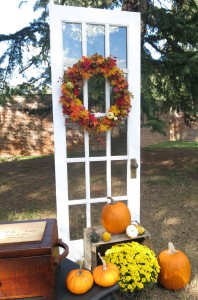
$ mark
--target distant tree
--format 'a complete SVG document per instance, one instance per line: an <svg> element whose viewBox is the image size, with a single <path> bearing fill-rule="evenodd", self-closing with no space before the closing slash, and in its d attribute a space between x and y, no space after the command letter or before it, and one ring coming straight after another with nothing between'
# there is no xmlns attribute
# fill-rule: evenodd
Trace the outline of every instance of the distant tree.
<svg viewBox="0 0 198 300"><path fill-rule="evenodd" d="M41 12L39 19L34 19L28 26L12 34L6 34L0 33L0 43L7 42L7 48L0 58L0 94L13 94L36 93L46 93L49 89L51 85L50 68L50 59L49 52L50 48L49 31L49 15L48 6L49 0L37 0L33 8L35 12L36 10ZM109 8L113 9L115 7L122 3L116 0L106 0L108 1L101 0L97 1L91 0L55 0L54 4L66 5L81 6L88 7ZM13 89L10 85L10 81L13 77L17 74L24 76L24 82ZM38 70L38 75L31 77L27 80L26 78L28 70L33 67ZM27 2L28 1L20 1L19 8Z"/></svg>
<svg viewBox="0 0 198 300"><path fill-rule="evenodd" d="M28 26L12 34L0 34L0 42L7 42L7 48L0 58L0 78L1 86L0 84L1 93L8 94L44 93L49 88L51 80L50 77L50 65L49 50L50 46L49 39L48 9L46 1L37 1L34 7L35 11L39 9L41 10L41 15L37 20L33 20ZM10 85L10 80L17 74L24 76L24 82L16 87L12 88ZM27 72L30 68L34 68L39 71L37 77L30 77L27 82L26 78ZM19 7L20 7L27 1L21 1Z"/></svg>
<svg viewBox="0 0 198 300"><path fill-rule="evenodd" d="M80 0L55 0L55 4L79 6L104 8L112 9L117 6L122 6L123 10L140 12L142 17L142 56L141 60L142 72L142 77L141 100L142 110L147 116L147 122L143 125L151 127L153 131L159 131L163 132L163 125L158 119L158 114L167 111L171 108L184 112L186 117L186 122L189 123L196 117L198 104L198 54L197 50L198 36L198 0L167 0L168 7L159 0L127 0L119 1L108 0L104 1ZM1 94L46 93L50 88L51 83L50 72L49 43L48 0L37 0L33 10L39 10L41 13L39 18L33 21L26 27L13 34L0 34L0 42L7 42L8 46L6 50L0 58L0 70ZM11 88L9 83L14 73L24 74L31 66L39 70L38 76L31 78L15 88ZM28 59L26 54L28 51ZM21 1L21 4L26 1Z"/></svg>

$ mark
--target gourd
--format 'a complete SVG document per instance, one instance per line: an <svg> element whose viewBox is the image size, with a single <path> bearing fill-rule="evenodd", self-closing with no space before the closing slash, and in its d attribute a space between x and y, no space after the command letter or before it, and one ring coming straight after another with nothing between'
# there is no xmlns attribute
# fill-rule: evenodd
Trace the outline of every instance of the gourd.
<svg viewBox="0 0 198 300"><path fill-rule="evenodd" d="M144 233L145 232L145 228L144 227L139 225L137 222L133 221L132 224L132 225L136 225L135 226L138 230L138 234L140 235Z"/></svg>
<svg viewBox="0 0 198 300"><path fill-rule="evenodd" d="M107 242L111 240L111 234L108 232L104 232L102 235L102 240L105 242Z"/></svg>
<svg viewBox="0 0 198 300"><path fill-rule="evenodd" d="M116 202L112 197L106 197L111 200L111 202L105 205L102 210L101 215L101 222L103 226L109 233L118 234L125 232L125 231L127 227L131 222L131 216L129 208L123 202L119 201Z"/></svg>
<svg viewBox="0 0 198 300"><path fill-rule="evenodd" d="M138 230L135 225L129 225L126 229L126 233L128 237L133 238L137 237L138 235Z"/></svg>
<svg viewBox="0 0 198 300"><path fill-rule="evenodd" d="M97 243L99 241L100 237L100 235L94 230L92 230L92 233L90 235L90 239L92 243Z"/></svg>
<svg viewBox="0 0 198 300"><path fill-rule="evenodd" d="M168 249L164 250L159 254L158 261L159 265L161 269L158 278L159 283L164 287L171 290L178 290L184 288L188 283L190 279L191 269L190 261L189 260L187 256L182 251L178 250L176 250L173 244L169 242L168 245Z"/></svg>
<svg viewBox="0 0 198 300"><path fill-rule="evenodd" d="M93 285L94 281L92 273L88 270L83 269L83 261L85 260L81 260L79 269L71 270L68 274L66 278L66 284L67 288L71 293L78 294L83 294L90 290Z"/></svg>
<svg viewBox="0 0 198 300"><path fill-rule="evenodd" d="M117 266L115 264L111 263L106 263L100 254L99 252L98 254L102 262L102 265L100 265L94 268L93 273L93 275L95 283L99 285L104 287L108 287L113 285L118 281L119 277L119 270Z"/></svg>

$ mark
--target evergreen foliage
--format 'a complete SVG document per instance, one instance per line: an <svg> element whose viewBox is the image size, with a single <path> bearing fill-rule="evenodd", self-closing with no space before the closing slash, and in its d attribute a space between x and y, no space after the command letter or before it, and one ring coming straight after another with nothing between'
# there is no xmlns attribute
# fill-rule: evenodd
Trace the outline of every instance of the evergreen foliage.
<svg viewBox="0 0 198 300"><path fill-rule="evenodd" d="M198 6L197 1L190 0L171 1L173 6L169 9L163 7L157 8L150 2L147 10L143 17L146 27L146 32L143 39L142 56L142 109L147 115L149 120L155 120L156 112L167 112L171 109L184 112L186 124L194 122L197 116L198 108L198 71L198 55L197 51L198 41ZM158 55L157 59L152 57L151 49L155 50Z"/></svg>
<svg viewBox="0 0 198 300"><path fill-rule="evenodd" d="M166 0L172 6L169 8L159 0L143 0L139 1L125 0L121 1L115 0L54 0L54 4L102 8L107 9L112 9L122 5L123 10L138 11L142 13L142 57L141 61L142 69L142 93L141 98L142 110L147 116L148 122L143 125L151 127L155 131L157 130L163 133L163 123L157 123L159 113L168 111L170 108L185 112L185 119L187 124L194 122L196 117L198 104L198 54L197 50L198 36L198 0ZM40 17L34 20L26 27L13 34L4 34L0 33L0 43L7 42L7 48L0 58L0 103L3 95L37 93L44 93L49 92L51 83L50 72L50 61L49 52L50 46L49 39L48 0L36 0L34 10L40 12ZM25 82L14 88L10 86L9 80L17 74L22 74ZM39 70L37 77L31 77L26 80L26 72L31 67ZM21 1L20 6L23 5L25 1Z"/></svg>

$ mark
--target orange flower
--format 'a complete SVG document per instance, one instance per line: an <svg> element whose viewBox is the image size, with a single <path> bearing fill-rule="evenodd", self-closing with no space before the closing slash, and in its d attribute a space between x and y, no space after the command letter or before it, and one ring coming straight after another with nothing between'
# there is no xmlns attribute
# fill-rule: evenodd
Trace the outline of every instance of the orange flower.
<svg viewBox="0 0 198 300"><path fill-rule="evenodd" d="M91 74L88 73L83 70L82 72L81 70L81 76L82 74L83 78L87 80L91 78L92 77Z"/></svg>
<svg viewBox="0 0 198 300"><path fill-rule="evenodd" d="M71 112L70 115L73 121L74 120L75 121L79 119L80 114L81 110L79 106L77 105L75 105L70 108Z"/></svg>

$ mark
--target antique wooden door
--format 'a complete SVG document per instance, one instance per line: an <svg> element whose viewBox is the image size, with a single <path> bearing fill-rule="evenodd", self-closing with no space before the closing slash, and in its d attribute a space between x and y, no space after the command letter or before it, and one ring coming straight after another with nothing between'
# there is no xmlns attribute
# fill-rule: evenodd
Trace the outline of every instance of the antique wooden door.
<svg viewBox="0 0 198 300"><path fill-rule="evenodd" d="M62 6L50 4L51 63L52 69L52 85L53 109L55 163L57 215L59 235L69 246L70 252L69 257L78 260L83 253L83 228L100 225L100 215L102 207L107 203L107 196L111 196L118 200L124 201L128 206L131 212L133 220L140 220L140 14L115 10L108 10ZM103 135L99 142L94 135L89 134L68 118L63 117L62 107L59 101L61 94L61 79L66 68L72 65L84 56L89 56L97 52L106 57L110 55L117 58L118 67L124 70L129 83L129 90L133 93L132 108L127 120L113 130ZM111 88L104 78L96 76L84 83L83 92L84 105L97 114L106 112L110 106L110 98Z"/></svg>

